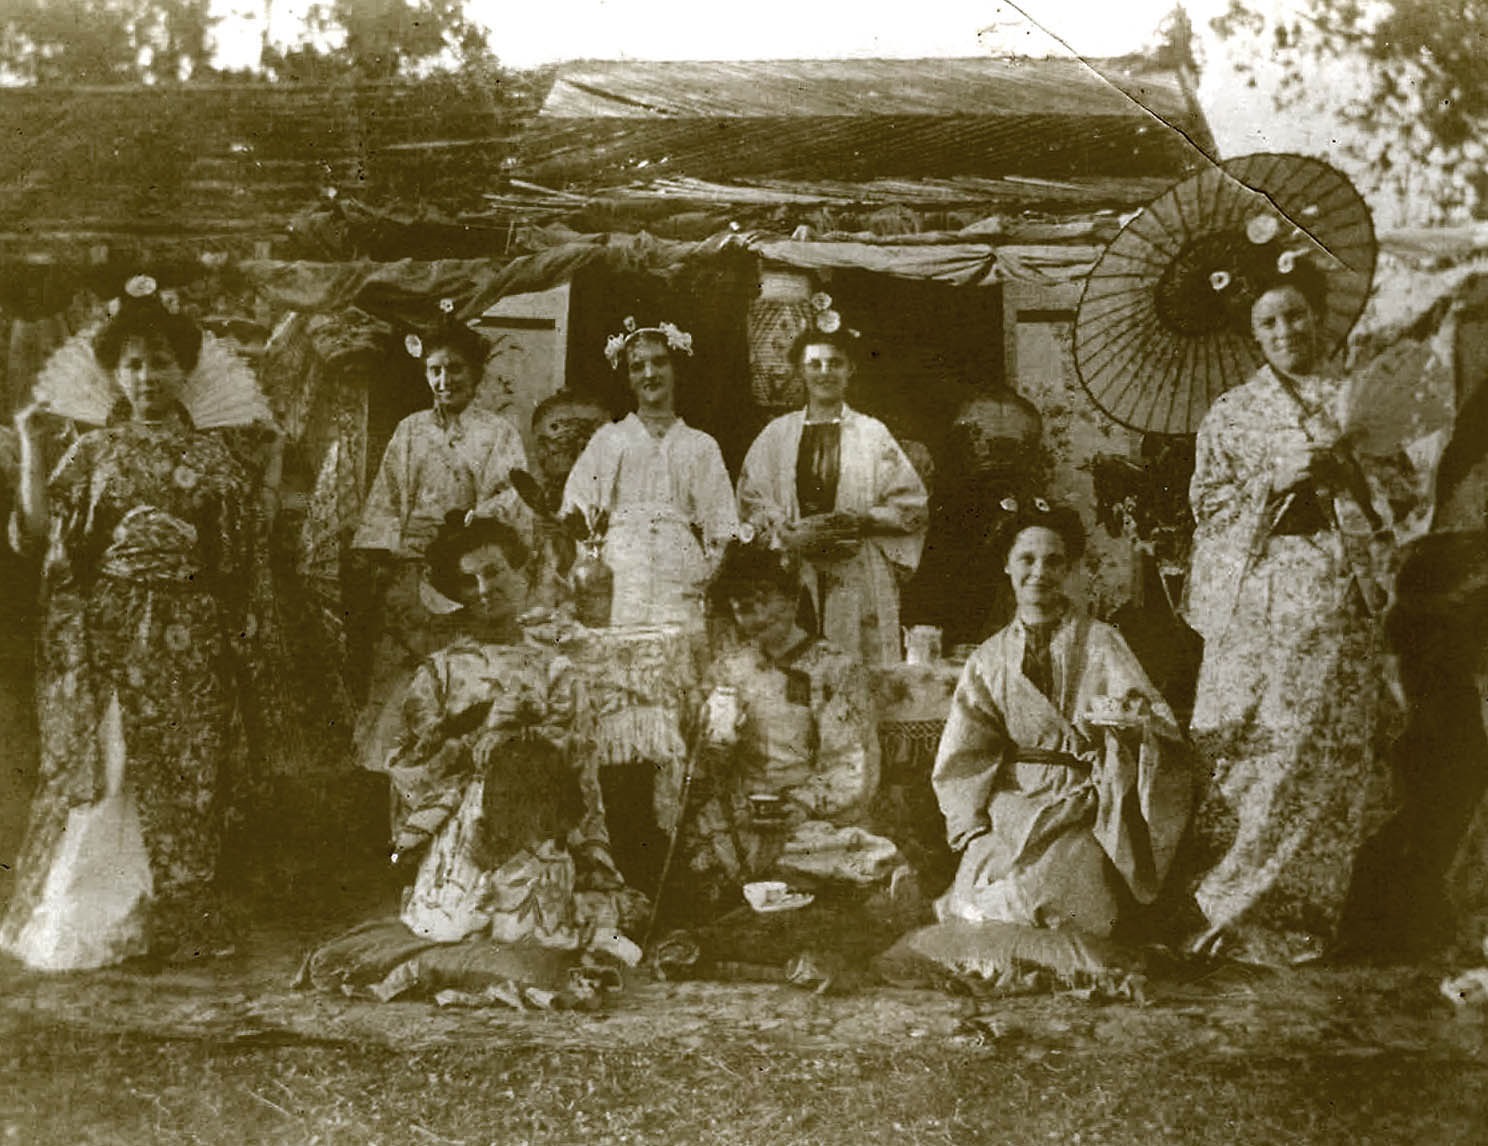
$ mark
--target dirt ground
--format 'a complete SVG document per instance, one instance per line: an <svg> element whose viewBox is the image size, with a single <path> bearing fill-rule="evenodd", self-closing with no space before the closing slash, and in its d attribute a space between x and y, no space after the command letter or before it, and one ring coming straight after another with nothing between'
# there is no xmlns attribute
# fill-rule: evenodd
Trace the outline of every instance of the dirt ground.
<svg viewBox="0 0 1488 1146"><path fill-rule="evenodd" d="M1488 1140L1488 1011L1456 1009L1437 992L1443 965L1332 967L1276 974L1228 967L1188 981L1155 979L1145 1005L1096 1003L1067 995L976 1001L933 992L883 988L822 997L784 984L664 982L639 974L601 1014L555 1013L376 1002L297 991L290 986L303 951L342 926L342 919L281 919L255 926L235 957L202 966L47 976L0 965L0 1142L401 1144L554 1143L1336 1143L1477 1143Z"/></svg>

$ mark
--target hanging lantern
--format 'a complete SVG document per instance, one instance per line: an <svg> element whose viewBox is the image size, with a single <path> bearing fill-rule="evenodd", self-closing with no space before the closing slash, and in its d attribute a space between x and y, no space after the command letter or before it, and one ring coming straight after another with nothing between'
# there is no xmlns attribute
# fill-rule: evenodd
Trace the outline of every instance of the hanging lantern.
<svg viewBox="0 0 1488 1146"><path fill-rule="evenodd" d="M807 401L804 385L798 378L789 359L789 351L794 341L811 323L813 312L811 300L812 284L809 275L795 271L762 269L759 295L750 303L747 330L750 355L751 391L756 404L772 412L782 412L802 406Z"/></svg>

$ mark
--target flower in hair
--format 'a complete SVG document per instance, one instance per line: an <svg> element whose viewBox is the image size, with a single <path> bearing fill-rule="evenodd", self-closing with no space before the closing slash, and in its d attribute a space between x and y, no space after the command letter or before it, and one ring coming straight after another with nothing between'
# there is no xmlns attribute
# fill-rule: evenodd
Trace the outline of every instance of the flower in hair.
<svg viewBox="0 0 1488 1146"><path fill-rule="evenodd" d="M422 358L423 354L423 344L421 338L415 333L409 333L404 340L404 345L406 350L409 355L415 358Z"/></svg>
<svg viewBox="0 0 1488 1146"><path fill-rule="evenodd" d="M155 278L145 274L140 274L130 278L124 285L124 292L133 299L144 299L157 292L158 287Z"/></svg>
<svg viewBox="0 0 1488 1146"><path fill-rule="evenodd" d="M830 295L824 292L815 292L810 299L810 304L815 311L820 312L828 311L832 306L832 299Z"/></svg>
<svg viewBox="0 0 1488 1146"><path fill-rule="evenodd" d="M1050 503L1042 498L1035 498L1033 502L1034 508L1041 513L1049 513L1051 509Z"/></svg>
<svg viewBox="0 0 1488 1146"><path fill-rule="evenodd" d="M825 333L833 333L841 328L842 322L840 313L834 310L829 309L817 313L814 320L817 329Z"/></svg>
<svg viewBox="0 0 1488 1146"><path fill-rule="evenodd" d="M1213 271L1209 276L1209 282L1212 289L1217 292L1221 292L1227 289L1232 282L1232 278L1229 272L1222 270Z"/></svg>
<svg viewBox="0 0 1488 1146"><path fill-rule="evenodd" d="M999 507L1006 512L1010 513L1014 513L1018 512L1019 504L1016 498L1010 496L1002 499L999 503Z"/></svg>
<svg viewBox="0 0 1488 1146"><path fill-rule="evenodd" d="M455 310L455 301L451 298L442 298L439 303L439 309L442 314L447 315L453 315Z"/></svg>
<svg viewBox="0 0 1488 1146"><path fill-rule="evenodd" d="M607 337L604 353L612 368L618 368L620 358L631 341L643 335L654 335L662 338L670 351L684 353L690 356L693 352L693 342L691 334L683 331L672 322L663 322L647 327L639 326L633 316L627 316L622 325L622 331Z"/></svg>

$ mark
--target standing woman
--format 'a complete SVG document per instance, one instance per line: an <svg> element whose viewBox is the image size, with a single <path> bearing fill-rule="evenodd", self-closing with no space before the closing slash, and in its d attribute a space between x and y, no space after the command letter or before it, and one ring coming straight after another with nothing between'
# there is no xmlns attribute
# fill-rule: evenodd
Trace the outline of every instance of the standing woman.
<svg viewBox="0 0 1488 1146"><path fill-rule="evenodd" d="M1192 723L1193 736L1211 771L1197 826L1206 863L1195 894L1208 928L1198 939L1200 949L1257 963L1292 964L1319 958L1334 945L1359 850L1391 811L1392 779L1384 752L1393 704L1384 671L1387 648L1378 615L1381 595L1375 570L1390 551L1389 506L1341 438L1350 382L1326 375L1320 335L1327 302L1323 275L1307 261L1282 255L1245 276L1251 288L1239 301L1266 362L1247 383L1222 395L1201 423L1190 495L1196 524L1187 602L1189 621L1206 640Z"/></svg>
<svg viewBox="0 0 1488 1146"><path fill-rule="evenodd" d="M692 337L669 322L643 328L627 317L624 330L608 339L605 351L613 369L624 369L638 408L620 422L600 426L574 464L565 486L563 514L577 508L591 520L608 515L603 554L615 577L610 621L612 625L680 624L696 631L704 626L704 590L738 524L731 484L716 440L686 424L675 412L678 354L692 354Z"/></svg>
<svg viewBox="0 0 1488 1146"><path fill-rule="evenodd" d="M204 337L194 322L164 305L153 279L138 275L91 344L96 363L118 388L111 424L81 435L47 480L40 452L38 405L18 415L23 460L17 521L23 538L45 546L45 613L37 668L41 771L15 891L0 930L0 947L35 967L58 970L103 966L142 953L186 959L222 948L213 889L220 850L224 791L236 743L233 730L235 641L256 627L246 608L253 513L249 478L217 435L196 429L181 399L194 382Z"/></svg>
<svg viewBox="0 0 1488 1146"><path fill-rule="evenodd" d="M927 493L911 462L882 422L847 407L845 393L855 371L853 336L841 327L837 313L826 309L816 316L832 329L808 328L792 345L791 360L804 377L808 398L806 408L773 419L749 447L737 489L741 519L762 530L802 560L803 574L814 605L820 632L832 643L872 666L900 661L899 591L918 565L927 525Z"/></svg>

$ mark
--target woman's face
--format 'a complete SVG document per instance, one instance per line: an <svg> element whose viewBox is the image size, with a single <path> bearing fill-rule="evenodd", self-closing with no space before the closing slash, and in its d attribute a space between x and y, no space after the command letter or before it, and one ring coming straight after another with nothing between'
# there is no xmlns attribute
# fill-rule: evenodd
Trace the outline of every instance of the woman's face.
<svg viewBox="0 0 1488 1146"><path fill-rule="evenodd" d="M480 379L475 366L453 348L441 346L428 352L424 361L426 379L431 391L436 408L452 414L458 414L468 407L474 395Z"/></svg>
<svg viewBox="0 0 1488 1146"><path fill-rule="evenodd" d="M1265 359L1273 368L1288 374L1304 374L1312 370L1317 363L1318 353L1317 319L1307 299L1295 286L1284 286L1267 291L1256 300L1251 311L1252 330Z"/></svg>
<svg viewBox="0 0 1488 1146"><path fill-rule="evenodd" d="M826 408L838 407L844 402L847 389L855 371L852 360L844 351L832 344L813 344L803 347L799 368L812 405Z"/></svg>
<svg viewBox="0 0 1488 1146"><path fill-rule="evenodd" d="M143 421L159 421L179 400L185 374L168 342L163 338L132 335L124 340L115 373L116 381L130 402L134 418Z"/></svg>
<svg viewBox="0 0 1488 1146"><path fill-rule="evenodd" d="M1010 578L1018 605L1043 610L1056 605L1064 598L1064 588L1070 572L1070 564L1064 539L1055 531L1042 526L1031 526L1020 531L1009 550L1005 570Z"/></svg>
<svg viewBox="0 0 1488 1146"><path fill-rule="evenodd" d="M731 599L730 604L739 633L745 640L758 644L779 645L788 637L795 624L796 605L790 596L770 584Z"/></svg>
<svg viewBox="0 0 1488 1146"><path fill-rule="evenodd" d="M640 408L672 411L675 397L675 373L669 350L663 342L655 338L639 337L632 341L626 351L626 358L628 382Z"/></svg>
<svg viewBox="0 0 1488 1146"><path fill-rule="evenodd" d="M461 555L458 565L463 584L461 602L469 611L469 618L477 636L499 636L528 606L528 585L525 571L512 566L500 545L488 543Z"/></svg>

